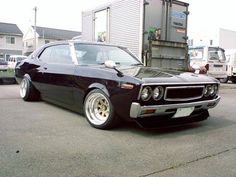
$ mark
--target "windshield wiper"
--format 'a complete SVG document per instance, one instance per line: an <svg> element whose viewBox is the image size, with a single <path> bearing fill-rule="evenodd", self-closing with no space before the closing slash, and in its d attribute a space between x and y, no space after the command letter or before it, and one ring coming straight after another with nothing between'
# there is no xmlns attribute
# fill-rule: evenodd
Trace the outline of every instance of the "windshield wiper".
<svg viewBox="0 0 236 177"><path fill-rule="evenodd" d="M142 65L143 67L143 64L141 63L137 63L135 64L131 64L131 66L141 66Z"/></svg>

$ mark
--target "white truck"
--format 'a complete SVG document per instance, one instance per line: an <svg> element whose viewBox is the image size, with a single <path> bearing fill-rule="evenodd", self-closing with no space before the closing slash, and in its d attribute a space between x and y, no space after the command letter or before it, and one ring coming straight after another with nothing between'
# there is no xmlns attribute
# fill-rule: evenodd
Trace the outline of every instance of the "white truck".
<svg viewBox="0 0 236 177"><path fill-rule="evenodd" d="M206 74L213 77L218 79L222 82L228 82L226 81L227 77L227 66L225 54L225 50L217 46L195 46L189 48L190 63L190 67L194 70L195 70L202 74Z"/></svg>
<svg viewBox="0 0 236 177"><path fill-rule="evenodd" d="M230 80L234 83L236 83L236 50L227 50L226 52L227 68L227 81Z"/></svg>
<svg viewBox="0 0 236 177"><path fill-rule="evenodd" d="M186 70L189 64L187 39L187 30L188 8L189 4L175 0L116 0L112 2L91 10L85 11L82 14L82 40L102 42L110 43L123 46L128 48L148 66L155 66L167 68L182 69Z"/></svg>

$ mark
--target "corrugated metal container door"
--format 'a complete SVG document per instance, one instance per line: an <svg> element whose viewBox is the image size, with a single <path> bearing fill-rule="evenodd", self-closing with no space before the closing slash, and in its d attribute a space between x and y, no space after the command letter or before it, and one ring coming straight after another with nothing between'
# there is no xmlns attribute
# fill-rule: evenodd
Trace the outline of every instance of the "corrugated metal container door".
<svg viewBox="0 0 236 177"><path fill-rule="evenodd" d="M92 41L93 39L93 16L92 11L87 11L89 12L83 12L82 15L82 40Z"/></svg>
<svg viewBox="0 0 236 177"><path fill-rule="evenodd" d="M170 41L186 43L187 39L187 26L188 8L188 4L183 2L177 1L171 1L169 4L168 8L169 10L169 19L170 19L167 29L168 27L169 34L167 34L167 40Z"/></svg>
<svg viewBox="0 0 236 177"><path fill-rule="evenodd" d="M115 2L111 4L110 17L110 41L112 44L121 45L127 47L135 54L140 57L141 55L141 47L142 43L141 40L142 32L141 30L142 26L141 22L142 18L141 12L142 4L142 0L122 0L120 1L115 1Z"/></svg>

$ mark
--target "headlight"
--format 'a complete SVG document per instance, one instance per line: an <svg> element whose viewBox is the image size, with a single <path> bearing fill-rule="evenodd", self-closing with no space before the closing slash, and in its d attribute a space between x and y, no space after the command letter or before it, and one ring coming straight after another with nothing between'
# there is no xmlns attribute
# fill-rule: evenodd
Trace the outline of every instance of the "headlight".
<svg viewBox="0 0 236 177"><path fill-rule="evenodd" d="M216 85L207 85L205 88L204 92L204 96L208 97L206 96L212 96L216 94L217 94L218 90L218 86Z"/></svg>
<svg viewBox="0 0 236 177"><path fill-rule="evenodd" d="M141 93L141 98L144 102L145 101L149 100L152 94L152 90L151 87L147 86L148 87L144 87Z"/></svg>
<svg viewBox="0 0 236 177"><path fill-rule="evenodd" d="M163 87L159 86L155 88L153 92L153 96L152 96L155 101L156 99L156 101L161 99L164 93L164 91Z"/></svg>
<svg viewBox="0 0 236 177"><path fill-rule="evenodd" d="M212 96L217 94L218 92L218 85L213 85L212 87L213 93L211 94Z"/></svg>
<svg viewBox="0 0 236 177"><path fill-rule="evenodd" d="M207 85L204 90L204 96L206 96L206 97L210 95L210 92L212 88L211 85Z"/></svg>

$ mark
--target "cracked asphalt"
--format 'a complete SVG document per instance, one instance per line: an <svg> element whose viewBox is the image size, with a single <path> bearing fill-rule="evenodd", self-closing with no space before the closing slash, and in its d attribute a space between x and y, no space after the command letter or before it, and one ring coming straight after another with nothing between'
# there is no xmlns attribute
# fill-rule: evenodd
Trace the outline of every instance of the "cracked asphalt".
<svg viewBox="0 0 236 177"><path fill-rule="evenodd" d="M107 131L99 130L92 128L86 121L84 117L75 113L47 103L42 101L38 102L25 102L19 98L19 85L0 85L0 177L85 177L89 176L94 177L168 177L172 176L177 177L236 177L236 111L235 107L236 99L236 84L223 84L219 94L223 97L218 106L210 111L210 118L202 122L180 127L165 128L154 130L145 130L139 127L135 124L125 124L116 129Z"/></svg>

